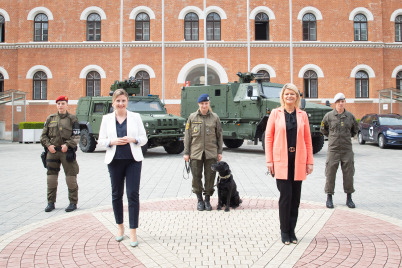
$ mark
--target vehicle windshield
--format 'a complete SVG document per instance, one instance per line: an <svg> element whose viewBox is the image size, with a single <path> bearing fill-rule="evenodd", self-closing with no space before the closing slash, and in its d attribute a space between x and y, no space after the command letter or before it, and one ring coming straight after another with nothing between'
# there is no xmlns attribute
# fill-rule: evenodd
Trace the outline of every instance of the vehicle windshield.
<svg viewBox="0 0 402 268"><path fill-rule="evenodd" d="M280 97L280 93L282 88L278 87L274 87L265 85L262 86L263 90L263 94L268 98L278 98Z"/></svg>
<svg viewBox="0 0 402 268"><path fill-rule="evenodd" d="M129 111L138 112L154 112L163 111L163 109L160 104L160 102L154 101L145 101L129 100L127 107L127 108Z"/></svg>
<svg viewBox="0 0 402 268"><path fill-rule="evenodd" d="M396 126L402 126L402 117L379 117L379 122L381 125Z"/></svg>

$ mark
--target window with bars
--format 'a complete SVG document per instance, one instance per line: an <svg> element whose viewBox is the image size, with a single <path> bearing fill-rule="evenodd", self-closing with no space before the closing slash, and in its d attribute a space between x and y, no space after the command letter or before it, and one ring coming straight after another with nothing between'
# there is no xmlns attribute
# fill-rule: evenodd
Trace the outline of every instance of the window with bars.
<svg viewBox="0 0 402 268"><path fill-rule="evenodd" d="M0 73L0 93L3 92L4 92L4 77L2 73Z"/></svg>
<svg viewBox="0 0 402 268"><path fill-rule="evenodd" d="M5 42L5 20L3 16L1 14L0 16L0 40L1 44L3 42Z"/></svg>
<svg viewBox="0 0 402 268"><path fill-rule="evenodd" d="M400 90L402 90L402 71L399 71L396 76L396 88Z"/></svg>
<svg viewBox="0 0 402 268"><path fill-rule="evenodd" d="M46 100L47 98L47 77L46 73L42 71L39 71L35 73L33 77L33 99L36 100Z"/></svg>
<svg viewBox="0 0 402 268"><path fill-rule="evenodd" d="M258 13L255 18L255 40L269 40L269 18L267 14L260 12L262 13Z"/></svg>
<svg viewBox="0 0 402 268"><path fill-rule="evenodd" d="M221 40L221 20L220 16L216 13L209 13L207 17L206 28L207 26L207 40Z"/></svg>
<svg viewBox="0 0 402 268"><path fill-rule="evenodd" d="M148 96L146 95L150 94L150 78L149 74L145 71L138 71L135 77L136 80L140 81L140 86L141 90L139 94L139 95L144 96Z"/></svg>
<svg viewBox="0 0 402 268"><path fill-rule="evenodd" d="M41 13L41 14L36 15L34 21L34 41L39 41L37 42L44 41L48 41L48 17L44 14Z"/></svg>
<svg viewBox="0 0 402 268"><path fill-rule="evenodd" d="M365 15L361 14L357 14L354 18L354 40L357 41L367 41L368 39L368 30L367 19Z"/></svg>
<svg viewBox="0 0 402 268"><path fill-rule="evenodd" d="M303 78L304 80L304 94L305 98L318 98L318 77L315 71L309 70L304 74Z"/></svg>
<svg viewBox="0 0 402 268"><path fill-rule="evenodd" d="M186 14L184 21L185 25L184 24L184 29L185 41L198 41L199 39L199 19L197 15L195 13L191 12L191 13Z"/></svg>
<svg viewBox="0 0 402 268"><path fill-rule="evenodd" d="M101 16L95 13L92 13L88 16L87 21L87 41L101 41Z"/></svg>
<svg viewBox="0 0 402 268"><path fill-rule="evenodd" d="M396 17L395 22L395 41L398 42L402 42L402 15L400 15Z"/></svg>
<svg viewBox="0 0 402 268"><path fill-rule="evenodd" d="M360 71L356 73L355 78L355 97L358 98L368 98L369 96L369 78L368 74L364 71Z"/></svg>
<svg viewBox="0 0 402 268"><path fill-rule="evenodd" d="M149 41L150 39L150 20L149 16L145 13L140 13L136 16L135 23L135 40L138 41Z"/></svg>
<svg viewBox="0 0 402 268"><path fill-rule="evenodd" d="M308 13L304 15L302 19L303 37L303 41L316 41L317 39L317 31L316 18L313 14L309 13Z"/></svg>
<svg viewBox="0 0 402 268"><path fill-rule="evenodd" d="M99 73L95 71L92 71L88 73L86 79L86 95L89 96L100 96L101 90L101 78Z"/></svg>
<svg viewBox="0 0 402 268"><path fill-rule="evenodd" d="M256 73L264 75L262 76L264 77L260 80L263 82L270 82L270 77L269 73L265 70L261 70Z"/></svg>

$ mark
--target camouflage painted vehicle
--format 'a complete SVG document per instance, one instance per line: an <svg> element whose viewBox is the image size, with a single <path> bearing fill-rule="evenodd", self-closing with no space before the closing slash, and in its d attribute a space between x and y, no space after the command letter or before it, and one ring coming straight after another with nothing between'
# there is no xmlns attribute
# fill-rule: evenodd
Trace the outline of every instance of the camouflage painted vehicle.
<svg viewBox="0 0 402 268"><path fill-rule="evenodd" d="M197 101L200 94L205 93L209 94L213 111L218 114L222 123L224 143L228 148L237 148L241 146L245 139L253 141L256 146L260 140L264 150L265 131L268 118L272 110L280 106L279 95L283 85L274 83L262 82L257 74L249 73L238 73L239 78L239 82L215 85L203 86L205 85L183 87L181 94L181 116L186 118L198 108ZM309 118L313 147L313 153L317 153L322 149L324 142L324 138L320 132L320 124L325 114L332 109L326 106L309 102L302 98L302 109L306 111ZM251 83L254 79L258 83Z"/></svg>
<svg viewBox="0 0 402 268"><path fill-rule="evenodd" d="M143 96L131 96L134 94L138 94L140 91L139 83L132 78L127 81L116 81L111 87L110 95L118 88L124 88L129 94L129 101L127 106L127 110L139 113L143 122L147 135L148 143L142 147L144 153L150 148L159 146L163 146L166 152L170 154L180 154L184 149L183 141L184 137L185 120L184 118L167 113L166 108L157 95ZM106 97L83 97L79 99L77 107L76 115L79 121L81 130L80 149L84 152L93 152L96 148L102 116L113 111L112 104L112 96L105 96Z"/></svg>

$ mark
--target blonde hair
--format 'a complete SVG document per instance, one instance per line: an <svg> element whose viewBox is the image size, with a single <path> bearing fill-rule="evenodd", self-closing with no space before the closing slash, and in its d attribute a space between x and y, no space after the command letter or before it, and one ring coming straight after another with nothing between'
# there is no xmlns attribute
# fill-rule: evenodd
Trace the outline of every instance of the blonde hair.
<svg viewBox="0 0 402 268"><path fill-rule="evenodd" d="M280 94L280 102L282 107L286 106L285 105L284 98L283 100L285 90L287 89L291 90L295 92L297 98L295 104L296 107L300 107L301 100L300 93L296 86L295 85L291 83L288 83L283 86L283 87Z"/></svg>
<svg viewBox="0 0 402 268"><path fill-rule="evenodd" d="M121 96L122 95L126 96L127 100L129 98L128 93L123 89L116 89L118 90L114 91L112 98L112 102L114 103L117 97Z"/></svg>

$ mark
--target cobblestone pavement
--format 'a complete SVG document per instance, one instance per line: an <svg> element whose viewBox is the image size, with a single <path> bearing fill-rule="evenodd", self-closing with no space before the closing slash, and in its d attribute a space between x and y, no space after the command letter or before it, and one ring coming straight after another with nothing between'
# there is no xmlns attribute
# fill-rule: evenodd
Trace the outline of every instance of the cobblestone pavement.
<svg viewBox="0 0 402 268"><path fill-rule="evenodd" d="M90 154L78 153L77 159L80 165L79 184L79 210L66 214L63 209L68 205L67 190L63 175L60 179L56 207L53 212L45 213L46 199L46 175L40 161L41 146L37 144L4 143L0 144L0 254L0 267L212 267L402 267L402 205L400 180L402 149L398 148L383 150L374 145L361 145L354 143L356 169L355 184L356 192L353 196L357 209L348 209L345 204L346 196L343 192L341 174L339 173L334 197L335 209L325 209L324 174L326 147L315 156L314 171L303 184L300 212L296 232L300 242L296 245L284 246L280 240L277 202L278 193L274 179L265 175L264 155L260 146L245 145L236 150L225 149L223 157L230 165L243 201L240 207L227 213L216 209L217 197L212 198L213 212L195 212L196 199L191 193L191 181L183 179L184 164L181 155L167 155L162 148L151 149L144 159L140 193L141 202L140 225L137 233L139 244L138 248L130 248L128 236L120 244L114 240L116 227L111 206L110 183L106 166L103 162L104 153L100 150Z"/></svg>

